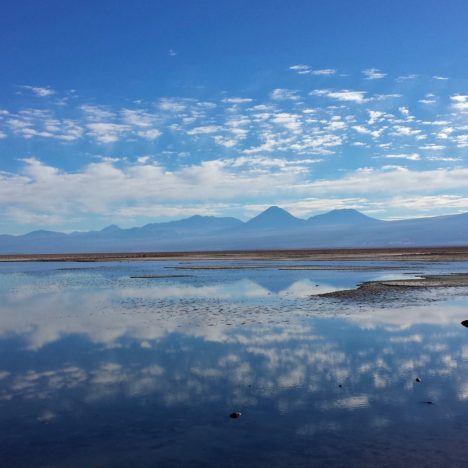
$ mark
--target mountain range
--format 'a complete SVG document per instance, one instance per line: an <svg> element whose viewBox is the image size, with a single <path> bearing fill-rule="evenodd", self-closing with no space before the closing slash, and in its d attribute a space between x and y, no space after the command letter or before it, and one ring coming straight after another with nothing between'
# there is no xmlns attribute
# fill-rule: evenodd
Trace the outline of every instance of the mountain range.
<svg viewBox="0 0 468 468"><path fill-rule="evenodd" d="M468 213L452 215L391 221L385 221L370 217L353 209L339 209L305 219L298 218L281 208L272 206L246 222L232 217L194 216L176 221L148 224L144 226L125 229L112 225L98 231L64 233L52 231L40 230L17 236L0 234L0 254L112 252L165 251L232 250L323 248L441 246L468 245Z"/></svg>

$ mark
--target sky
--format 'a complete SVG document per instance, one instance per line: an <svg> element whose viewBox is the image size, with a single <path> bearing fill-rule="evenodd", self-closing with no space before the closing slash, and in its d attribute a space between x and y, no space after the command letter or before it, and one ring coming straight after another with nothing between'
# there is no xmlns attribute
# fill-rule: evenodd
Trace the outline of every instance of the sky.
<svg viewBox="0 0 468 468"><path fill-rule="evenodd" d="M0 233L19 234L38 229L66 231L100 229L112 223L124 227L183 218L194 214L250 218L271 205L278 205L303 218L338 208L354 208L382 220L468 212L468 27L468 3L463 0L290 0L262 0L136 1L3 0L0 18Z"/></svg>

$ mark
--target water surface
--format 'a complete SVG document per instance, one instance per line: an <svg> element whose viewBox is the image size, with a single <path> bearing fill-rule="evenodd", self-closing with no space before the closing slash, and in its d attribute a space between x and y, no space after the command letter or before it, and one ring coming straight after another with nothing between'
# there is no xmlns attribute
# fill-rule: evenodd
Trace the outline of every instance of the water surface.
<svg viewBox="0 0 468 468"><path fill-rule="evenodd" d="M468 462L465 446L468 433L468 330L459 324L468 317L468 300L463 290L428 291L409 302L353 304L314 298L314 294L352 287L365 280L412 277L422 273L468 272L468 264L413 264L377 263L402 269L367 271L334 271L278 270L278 264L301 266L301 262L272 262L271 268L226 270L177 270L187 262L42 263L0 264L0 457L3 466L466 466ZM243 413L239 419L228 418L233 410ZM131 278L137 276L188 276L157 278ZM357 265L374 265L370 262L352 262Z"/></svg>

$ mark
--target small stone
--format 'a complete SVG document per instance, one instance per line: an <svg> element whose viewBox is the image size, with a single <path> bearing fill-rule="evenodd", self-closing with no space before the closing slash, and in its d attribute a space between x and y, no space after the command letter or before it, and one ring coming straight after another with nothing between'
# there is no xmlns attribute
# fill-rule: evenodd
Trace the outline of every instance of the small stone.
<svg viewBox="0 0 468 468"><path fill-rule="evenodd" d="M234 412L230 414L230 418L235 419L239 418L240 417L242 413L240 412L236 412L238 411Z"/></svg>
<svg viewBox="0 0 468 468"><path fill-rule="evenodd" d="M419 383L423 382L422 381L419 377L416 377L415 381Z"/></svg>
<svg viewBox="0 0 468 468"><path fill-rule="evenodd" d="M461 325L465 326L463 327L468 327L468 320L463 320L461 323Z"/></svg>

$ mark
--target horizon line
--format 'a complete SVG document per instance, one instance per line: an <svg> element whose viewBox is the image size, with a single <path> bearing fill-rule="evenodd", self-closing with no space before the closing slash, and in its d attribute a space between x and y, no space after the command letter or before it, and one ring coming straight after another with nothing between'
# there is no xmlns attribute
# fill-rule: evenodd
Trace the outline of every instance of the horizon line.
<svg viewBox="0 0 468 468"><path fill-rule="evenodd" d="M121 227L116 223L109 224L99 229L79 230L65 230L61 231L42 228L35 229L19 234L0 233L0 236L20 237L29 234L44 231L42 232L58 233L67 235L75 233L101 232L111 227L115 227L121 230L125 230L142 228L149 225L156 224L166 224L190 219L199 217L202 218L215 218L219 219L226 218L235 219L245 224L273 208L277 208L282 211L286 212L290 216L302 221L307 221L313 218L335 212L341 212L350 211L355 212L372 219L383 222L396 222L401 221L434 218L438 218L461 215L468 212L464 211L439 215L399 218L383 219L368 215L366 213L354 208L333 208L328 211L316 214L303 218L294 215L287 210L278 205L271 205L245 221L239 218L233 216L211 215L206 215L196 214L189 216L180 218L170 219L166 221L157 221L148 223L141 225L136 225L128 227Z"/></svg>

